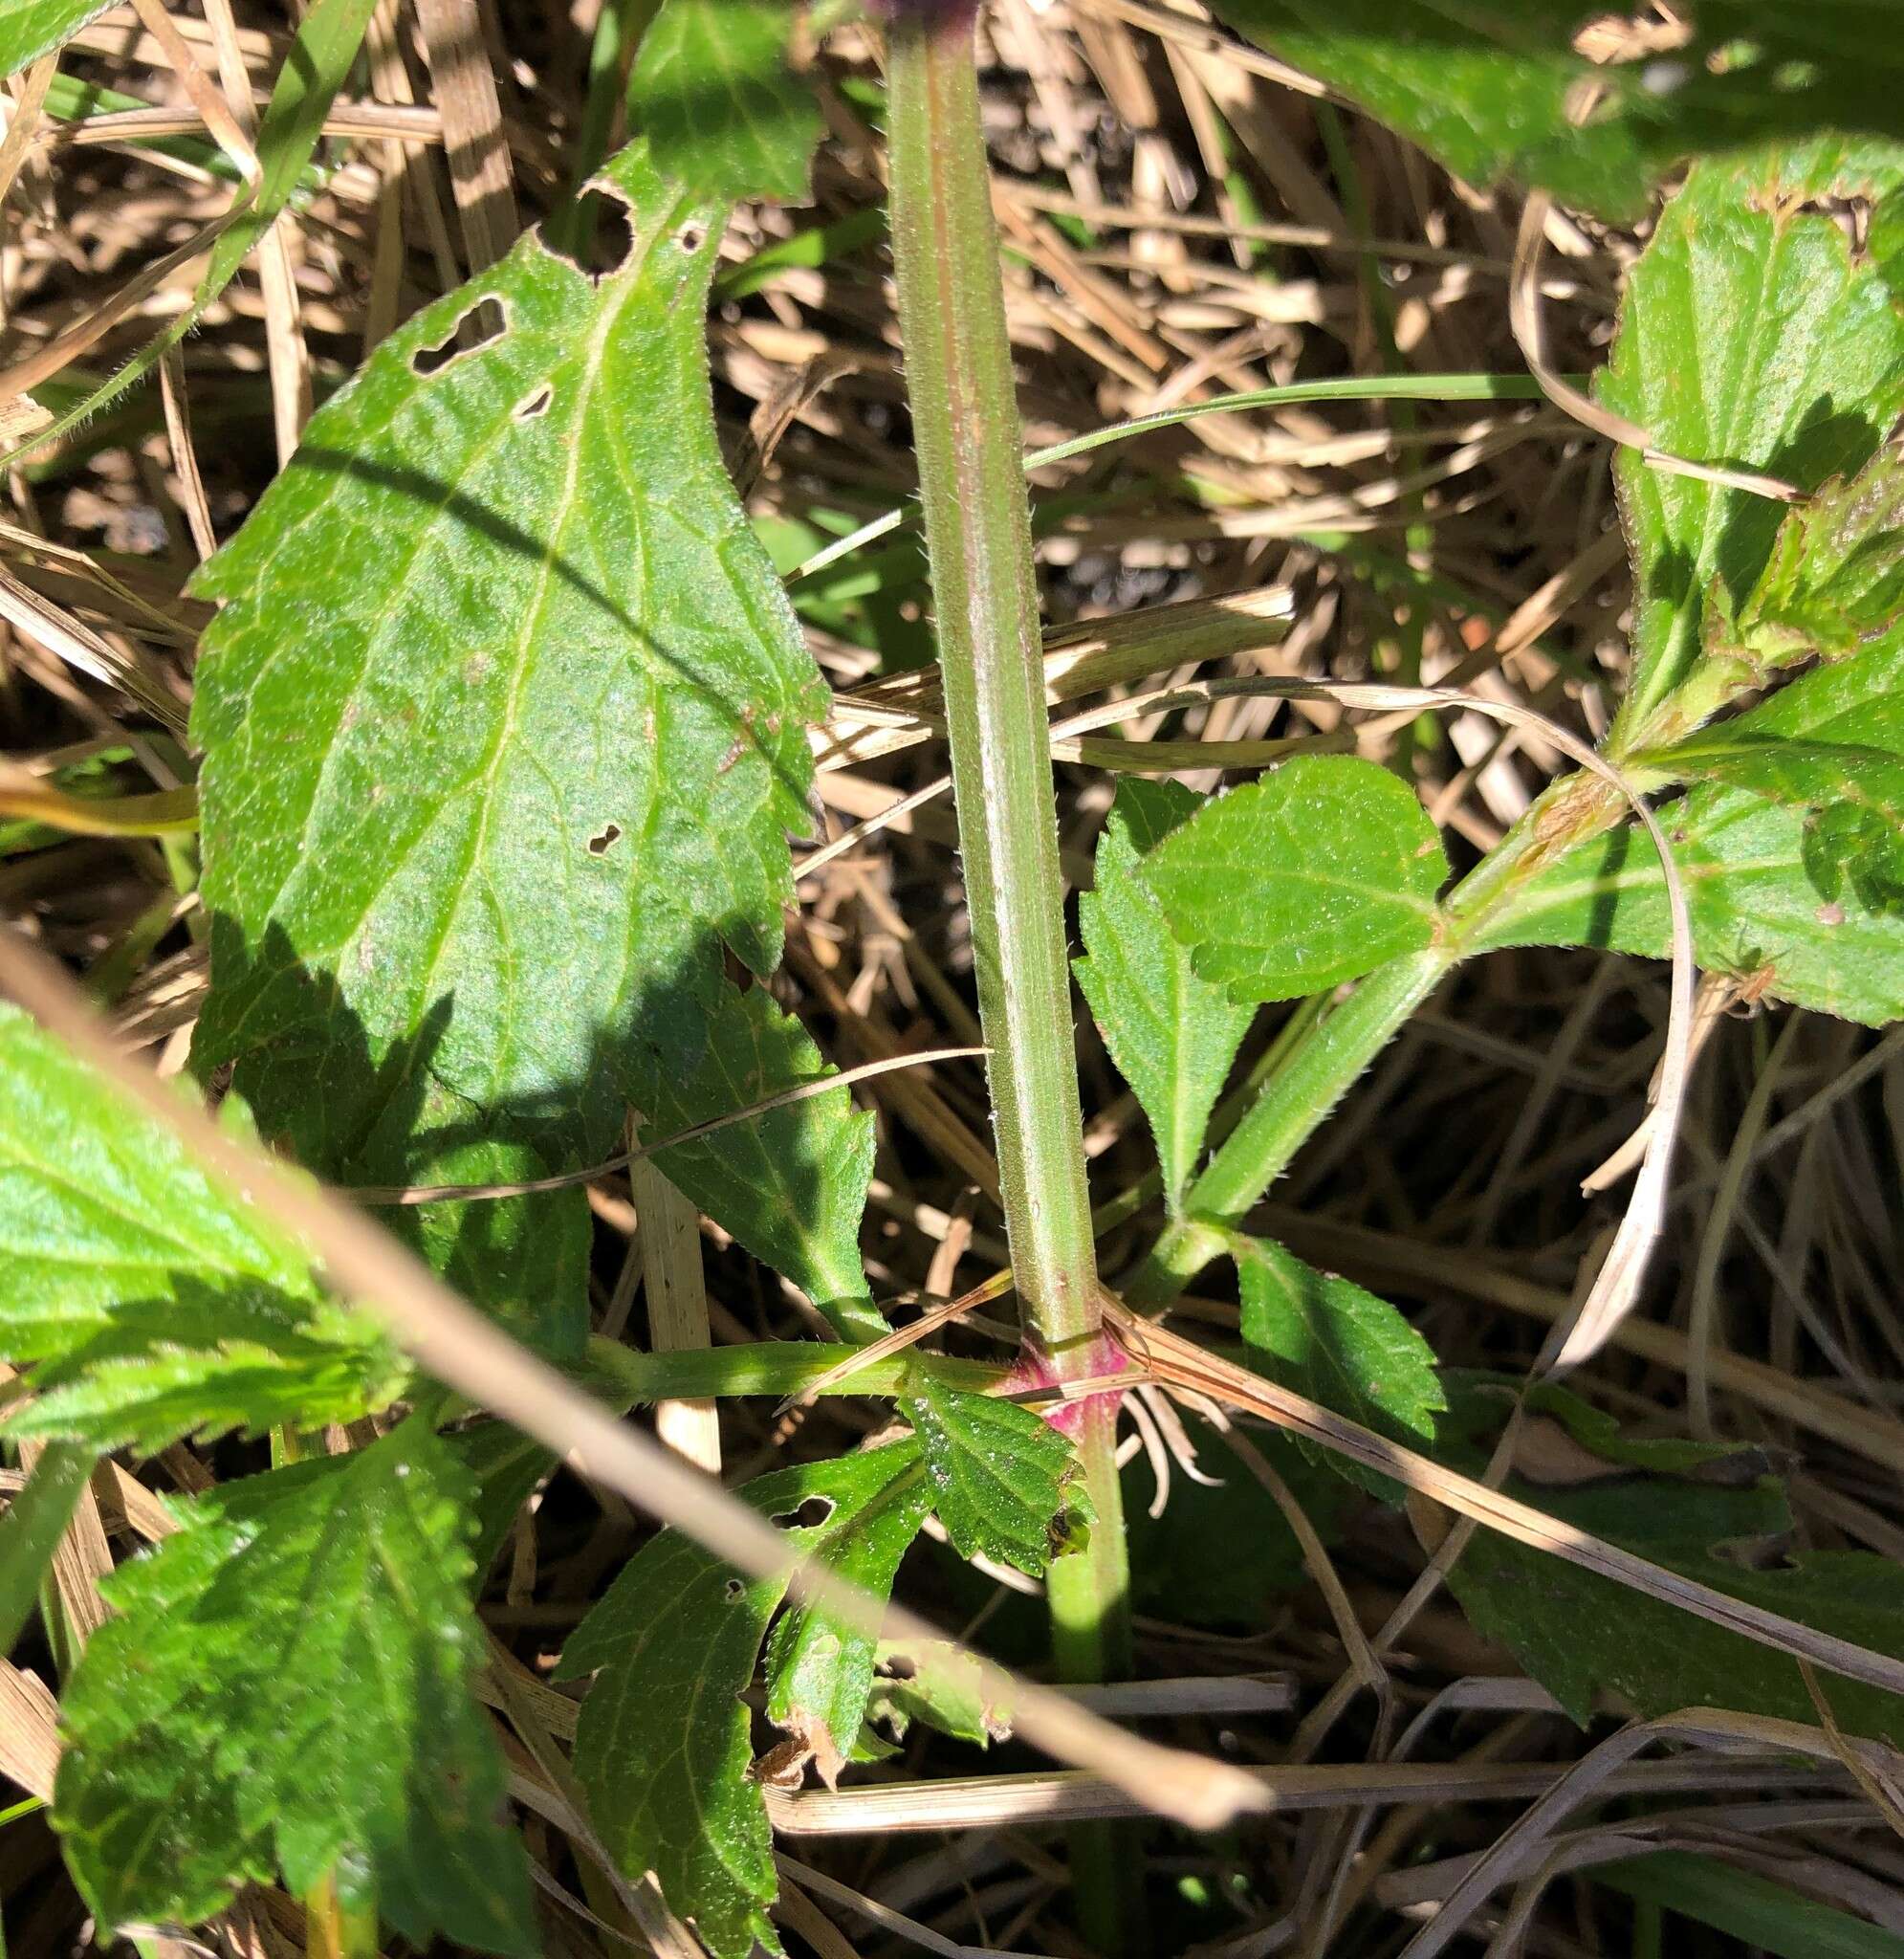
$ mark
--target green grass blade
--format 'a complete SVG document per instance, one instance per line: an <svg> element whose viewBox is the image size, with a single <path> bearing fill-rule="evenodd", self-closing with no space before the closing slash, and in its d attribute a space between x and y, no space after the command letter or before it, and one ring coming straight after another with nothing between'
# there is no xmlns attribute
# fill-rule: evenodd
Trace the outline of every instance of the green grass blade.
<svg viewBox="0 0 1904 1959"><path fill-rule="evenodd" d="M150 373L164 354L187 337L302 183L326 118L361 46L375 0L317 0L281 67L255 141L262 179L254 198L237 210L212 245L206 272L190 307L162 334L49 428L35 434L18 453L46 448Z"/></svg>
<svg viewBox="0 0 1904 1959"><path fill-rule="evenodd" d="M1023 466L1028 472L1140 435L1173 427L1209 415L1327 401L1397 400L1455 403L1540 399L1541 389L1531 375L1477 373L1340 378L1290 384L1223 395L1115 424L1025 453ZM909 511L894 510L822 549L793 571L790 582L805 578L907 523Z"/></svg>
<svg viewBox="0 0 1904 1959"><path fill-rule="evenodd" d="M1689 1853L1665 1851L1596 1866L1589 1874L1599 1882L1640 1903L1665 1907L1782 1959L1904 1959L1904 1938L1836 1908L1806 1899L1771 1880L1711 1858Z"/></svg>
<svg viewBox="0 0 1904 1959"><path fill-rule="evenodd" d="M0 1523L0 1651L11 1649L37 1605L40 1585L59 1540L71 1519L97 1459L96 1451L82 1444L56 1442L49 1444Z"/></svg>

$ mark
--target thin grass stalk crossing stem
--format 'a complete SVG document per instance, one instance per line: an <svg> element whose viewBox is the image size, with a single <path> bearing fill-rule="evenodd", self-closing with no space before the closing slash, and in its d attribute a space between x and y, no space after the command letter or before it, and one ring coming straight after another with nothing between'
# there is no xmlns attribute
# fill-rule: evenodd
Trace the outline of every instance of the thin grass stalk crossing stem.
<svg viewBox="0 0 1904 1959"><path fill-rule="evenodd" d="M955 3L902 15L888 34L890 209L899 310L935 609L955 801L1010 1250L1022 1308L1028 1361L1048 1378L1083 1380L1107 1373L1085 1171L1029 513L987 165L981 138L971 15ZM1128 1573L1112 1438L1114 1401L1086 1402L1080 1449L1095 1519L1085 1549L1055 1561L1050 1579L1060 1669L1075 1681L1128 1669ZM1116 1949L1131 1923L1130 1867L1099 1829L1075 1843L1081 1927L1099 1950Z"/></svg>

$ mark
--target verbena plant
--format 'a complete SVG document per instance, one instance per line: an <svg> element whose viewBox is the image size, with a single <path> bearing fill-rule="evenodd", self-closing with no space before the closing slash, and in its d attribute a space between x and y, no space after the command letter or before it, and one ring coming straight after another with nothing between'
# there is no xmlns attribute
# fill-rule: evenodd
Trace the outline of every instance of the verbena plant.
<svg viewBox="0 0 1904 1959"><path fill-rule="evenodd" d="M1435 1497L1487 1523L1448 1573L1460 1606L1580 1720L1609 1687L1642 1716L1696 1705L1808 1724L1824 1692L1844 1730L1904 1748L1904 1572L1858 1552L1750 1571L1710 1549L1784 1514L1775 1483L1726 1492L1685 1480L1703 1445L1632 1440L1548 1377L1521 1396L1628 1483L1539 1492L1552 1535L1487 1508L1499 1384L1450 1376L1401 1312L1252 1229L1257 1203L1356 1078L1457 963L1510 945L1673 953L1672 892L1631 794L1659 798L1700 968L1767 997L1877 1027L1904 1014L1904 475L1889 438L1904 406L1904 87L1879 9L1838 0L1781 11L1706 0L1585 54L1576 6L1228 0L1223 17L1484 187L1503 178L1628 222L1686 165L1632 270L1595 404L1645 434L1614 462L1635 592L1628 685L1594 770L1565 773L1458 882L1406 775L1339 752L1298 756L1218 797L1123 775L1067 948L1032 543L967 15L951 0L885 22L893 258L940 663L923 700L948 743L1021 1343L992 1365L908 1350L853 1372L854 1353L887 1332L859 1251L874 1129L829 1068L771 990L828 695L716 445L703 323L730 203L801 194L821 123L774 0L662 0L632 58L633 143L589 167L586 198L384 340L196 585L211 603L189 726L197 786L150 821L200 832L212 972L191 1062L229 1135L361 1197L422 1196L383 1215L426 1264L530 1350L615 1405L813 1389L886 1398L895 1420L875 1446L764 1475L736 1492L799 1559L881 1597L931 1519L957 1552L1042 1580L1060 1679L1091 1683L1129 1669L1131 1573L1114 1455L1124 1390L1161 1376L1297 1422L1349 1501ZM644 1545L565 1643L560 1677L589 1684L567 1732L484 1644L472 1595L553 1457L432 1381L382 1322L340 1302L317 1247L23 1012L0 1020L0 1348L21 1374L7 1430L39 1452L0 1532L0 1598L10 1638L43 1605L59 1670L63 1750L52 1809L73 1877L103 1927L193 1926L224 1910L240 1881L283 1881L336 1949L443 1938L510 1955L543 1948L491 1704L511 1713L608 1913L657 1896L718 1959L776 1946L777 1868L749 1692L782 1736L773 1772L838 1777L916 1720L981 1744L1008 1723L952 1647L892 1642L669 1529ZM643 1354L590 1335L586 1179L624 1148L633 1111L645 1217L702 1213L816 1306L838 1340ZM270 1433L276 1466L166 1504L163 1541L112 1574L90 1640L44 1578L98 1453ZM298 189L371 11L363 0L316 0L261 123L256 175L215 242L186 331ZM1098 1268L1074 1048L1072 978L1154 1133L1163 1226L1115 1300ZM1142 1331L1213 1262L1235 1265L1244 1360L1265 1403ZM1073 1838L1077 1924L1099 1949L1139 1940L1129 1849L1088 1828ZM33 63L99 10L93 0L31 0L0 11L0 69ZM1306 1001L1227 1104L1233 1068L1265 1002ZM1513 377L1450 377L1449 399L1515 392ZM89 410L161 358L158 346L76 407Z"/></svg>

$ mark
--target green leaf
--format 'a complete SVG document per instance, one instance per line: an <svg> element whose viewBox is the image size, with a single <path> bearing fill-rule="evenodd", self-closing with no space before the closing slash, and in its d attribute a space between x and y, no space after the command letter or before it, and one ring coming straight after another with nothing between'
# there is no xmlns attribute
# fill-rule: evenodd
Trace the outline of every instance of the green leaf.
<svg viewBox="0 0 1904 1959"><path fill-rule="evenodd" d="M785 1612L774 1628L767 1652L768 1718L812 1751L822 1775L832 1783L864 1720L873 1684L877 1640L806 1606L797 1604ZM878 1596L888 1596L899 1563L932 1508L932 1488L923 1469L915 1467L887 1481L875 1499L842 1518L826 1536L821 1552L828 1568Z"/></svg>
<svg viewBox="0 0 1904 1959"><path fill-rule="evenodd" d="M1904 1016L1904 915L1891 891L1895 844L1887 823L1876 853L1870 826L1891 793L1882 779L1871 792L1872 806L1839 803L1819 821L1797 803L1768 800L1759 789L1706 783L1660 810L1686 887L1699 963L1709 971L1762 976L1773 996L1875 1026ZM1629 826L1578 846L1532 876L1493 922L1480 949L1523 944L1590 945L1663 958L1670 950L1670 920L1658 861L1648 839ZM1861 752L1904 759L1904 646L1894 646L1805 674L1752 711L1698 737L1698 745L1747 753L1760 744L1797 743L1799 770L1810 750L1848 748L1854 769Z"/></svg>
<svg viewBox="0 0 1904 1959"><path fill-rule="evenodd" d="M584 1167L613 1152L628 1102L655 1133L821 1070L806 1038L760 994L739 999L723 972L727 947L762 978L776 965L791 882L787 829L805 825L809 726L827 699L787 604L723 471L711 421L703 314L723 213L663 181L638 143L606 164L598 183L625 205L631 242L623 264L592 277L527 235L506 259L395 333L313 422L295 457L199 583L225 606L205 638L197 701L213 980L194 1055L201 1070L230 1062L273 1138L341 1183L509 1181ZM853 1243L869 1157L868 1125L842 1090L668 1156L669 1178L861 1338L878 1329ZM573 1192L497 1203L432 1205L400 1214L439 1267L557 1354L574 1355L585 1337L586 1206Z"/></svg>
<svg viewBox="0 0 1904 1959"><path fill-rule="evenodd" d="M1696 152L1736 149L1824 129L1904 133L1904 63L1896 58L1887 0L1820 0L1806 8L1772 8L1757 0L1700 0L1680 46L1665 40L1613 62L1582 31L1608 13L1567 0L1217 0L1215 13L1250 38L1344 93L1479 187L1511 177L1613 218L1634 219L1657 179ZM1590 82L1599 95L1584 123L1569 108L1576 89Z"/></svg>
<svg viewBox="0 0 1904 1959"><path fill-rule="evenodd" d="M0 0L0 76L11 77L46 53L63 44L111 4L111 0Z"/></svg>
<svg viewBox="0 0 1904 1959"><path fill-rule="evenodd" d="M646 132L657 167L685 186L720 200L765 196L788 204L808 201L811 156L824 126L814 90L791 73L787 46L797 11L783 0L667 0L642 38L630 83L630 105L634 125Z"/></svg>
<svg viewBox="0 0 1904 1959"><path fill-rule="evenodd" d="M261 173L258 192L214 243L188 319L195 319L228 283L297 190L334 100L361 46L376 0L317 0L305 16L275 80L254 142Z"/></svg>
<svg viewBox="0 0 1904 1959"><path fill-rule="evenodd" d="M1596 391L1602 403L1646 429L1656 447L1680 456L1769 473L1809 493L1862 470L1904 407L1904 233L1874 226L1867 249L1856 253L1820 201L1837 197L1894 198L1904 152L1849 153L1823 145L1783 156L1698 165L1667 208L1630 278L1610 362ZM1616 488L1635 575L1634 674L1612 738L1616 752L1681 734L1754 677L1754 662L1728 662L1725 675L1699 674L1708 645L1720 656L1768 576L1762 633L1791 607L1819 626L1813 581L1793 544L1807 539L1859 563L1858 597L1846 599L1851 633L1866 629L1871 606L1890 604L1883 567L1856 558L1858 524L1868 539L1887 523L1882 497L1867 509L1861 493L1827 492L1815 538L1772 498L1652 469L1636 451L1622 449L1615 457Z"/></svg>
<svg viewBox="0 0 1904 1959"><path fill-rule="evenodd" d="M1416 1447L1434 1436L1434 1415L1446 1406L1432 1348L1393 1306L1343 1278L1318 1271L1272 1242L1238 1235L1231 1241L1240 1278L1241 1332L1251 1366L1302 1395L1380 1434ZM1378 1495L1392 1499L1396 1488L1390 1479L1319 1449L1315 1455Z"/></svg>
<svg viewBox="0 0 1904 1959"><path fill-rule="evenodd" d="M889 1728L896 1740L904 1741L914 1719L950 1736L982 1748L1010 1737L1014 1717L1012 1706L990 1696L986 1670L971 1652L949 1641L882 1641L877 1652L878 1667L866 1718Z"/></svg>
<svg viewBox="0 0 1904 1959"><path fill-rule="evenodd" d="M1124 1506L1130 1556L1133 1609L1174 1623L1247 1635L1262 1634L1287 1609L1289 1593L1306 1582L1302 1548L1275 1497L1216 1437L1202 1430L1196 1437L1199 1466L1215 1486L1173 1472L1165 1509L1154 1518L1149 1513L1154 1487L1145 1456L1134 1456L1123 1474ZM1258 1430L1251 1441L1281 1477L1325 1544L1333 1540L1349 1493L1340 1476L1281 1434Z"/></svg>
<svg viewBox="0 0 1904 1959"><path fill-rule="evenodd" d="M771 1837L760 1788L748 1774L753 1758L748 1709L739 1697L751 1683L760 1645L786 1589L781 1580L749 1582L678 1532L667 1530L644 1547L571 1637L562 1655L558 1678L599 1671L580 1712L574 1764L599 1835L630 1876L653 1870L671 1907L691 1924L716 1959L745 1959L755 1940L775 1954L781 1950L765 1908L777 1895ZM788 1469L757 1480L736 1493L772 1519L796 1519L810 1503L829 1506L821 1521L787 1532L803 1552L873 1580L898 1563L896 1517L911 1513L919 1483L917 1448L904 1442L835 1461ZM843 1678L861 1664L851 1640L840 1640L841 1682L825 1679L817 1617L801 1612L797 1631L775 1642L787 1697L801 1706L824 1707L855 1734L865 1704L851 1711ZM862 1675L870 1687L870 1653Z"/></svg>
<svg viewBox="0 0 1904 1959"><path fill-rule="evenodd" d="M1144 873L1145 859L1158 843L1201 808L1202 799L1180 784L1123 778L1097 850L1095 890L1079 899L1079 923L1086 956L1074 961L1074 972L1118 1068L1135 1091L1155 1135L1168 1200L1175 1208L1202 1148L1209 1116L1255 1011L1196 976L1188 951L1173 936Z"/></svg>
<svg viewBox="0 0 1904 1959"><path fill-rule="evenodd" d="M39 1588L98 1462L98 1452L81 1444L55 1442L48 1445L0 1518L0 1652L11 1652L39 1603Z"/></svg>
<svg viewBox="0 0 1904 1959"><path fill-rule="evenodd" d="M1684 1437L1628 1434L1616 1419L1565 1388L1547 1380L1528 1390L1512 1376L1455 1370L1453 1427L1457 1437L1488 1431L1493 1415L1504 1411L1509 1396L1525 1399L1523 1441L1541 1424L1553 1424L1586 1454L1573 1462L1574 1470L1608 1475L1620 1468L1682 1479L1716 1473L1723 1480L1718 1501L1726 1506L1736 1501L1725 1489L1752 1488L1750 1516L1724 1513L1724 1528L1735 1535L1781 1530L1778 1495L1758 1481L1764 1459L1748 1447ZM1694 1516L1688 1541L1696 1545L1718 1526Z"/></svg>
<svg viewBox="0 0 1904 1959"><path fill-rule="evenodd" d="M124 1564L103 1589L117 1615L92 1639L61 1706L68 1741L59 1770L54 1813L77 1883L103 1923L198 1922L224 1908L236 1881L282 1878L298 1894L334 1871L346 1904L372 1907L419 1948L435 1936L504 1954L538 1952L522 1841L498 1819L505 1786L502 1751L469 1689L483 1637L469 1606L470 1486L449 1452L415 1420L358 1454L317 1460L234 1483L177 1507L184 1528L150 1553Z"/></svg>
<svg viewBox="0 0 1904 1959"><path fill-rule="evenodd" d="M506 1421L484 1420L442 1438L471 1481L474 1493L470 1506L476 1521L471 1559L472 1593L479 1596L523 1506L558 1464L554 1453Z"/></svg>
<svg viewBox="0 0 1904 1959"><path fill-rule="evenodd" d="M677 1145L658 1155L656 1162L696 1203L726 1224L757 1258L798 1281L846 1335L864 1342L888 1331L865 1295L858 1235L876 1148L874 1118L854 1107L843 1090L767 1112L697 1142ZM833 1072L799 1021L779 1010L764 989L725 987L713 998L701 1065L690 1072L670 1076L667 1048L656 1044L637 1065L648 1099L642 1103L647 1134L667 1134Z"/></svg>
<svg viewBox="0 0 1904 1959"><path fill-rule="evenodd" d="M257 1433L276 1421L346 1421L390 1403L407 1376L402 1358L370 1320L327 1299L314 1281L307 1253L203 1170L167 1128L135 1109L17 1008L0 1007L0 1355L33 1368L33 1400L9 1411L11 1433L67 1437L104 1449L131 1443L149 1453L186 1434Z"/></svg>
<svg viewBox="0 0 1904 1959"><path fill-rule="evenodd" d="M1802 863L1812 887L1828 902L1835 902L1849 884L1865 908L1884 913L1904 907L1904 756L1859 744L1791 740L1750 730L1743 720L1711 727L1689 741L1649 757L1682 779L1731 784L1776 803L1810 812L1803 830Z"/></svg>
<svg viewBox="0 0 1904 1959"><path fill-rule="evenodd" d="M132 359L31 439L30 447L40 448L70 430L151 371L165 352L183 341L229 283L262 236L308 181L309 166L331 106L360 49L376 0L317 0L302 21L277 77L253 143L260 170L257 192L241 203L212 244L191 305ZM77 11L57 0L27 0L23 11L30 17L70 22L61 32L72 33L101 9L90 4Z"/></svg>
<svg viewBox="0 0 1904 1959"><path fill-rule="evenodd" d="M1450 1574L1451 1586L1476 1630L1503 1643L1578 1723L1588 1720L1597 1694L1609 1691L1644 1718L1701 1704L1815 1724L1816 1713L1795 1662L1677 1609L1488 1531L1477 1532ZM1632 1446L1604 1454L1604 1475L1567 1456L1564 1483L1511 1476L1506 1490L1567 1525L1627 1548L1729 1595L1890 1655L1904 1655L1904 1568L1864 1552L1817 1552L1783 1566L1761 1570L1727 1552L1779 1544L1791 1526L1783 1491L1758 1452L1670 1442L1668 1463L1682 1473L1633 1473ZM1468 1377L1450 1378L1451 1415L1441 1423L1441 1455L1456 1468L1478 1473L1516 1386ZM1904 1742L1904 1699L1833 1678L1827 1687L1836 1713L1849 1732ZM1568 1415L1566 1392L1543 1385L1529 1398L1532 1415L1555 1417L1590 1448L1593 1431ZM1523 1446L1519 1464L1543 1456Z"/></svg>
<svg viewBox="0 0 1904 1959"><path fill-rule="evenodd" d="M1214 800L1167 836L1149 855L1144 871L1177 939L1191 950L1196 975L1241 1002L1269 1002L1323 990L1431 943L1437 924L1434 897L1448 869L1434 827L1408 784L1374 763L1343 756L1295 759L1261 780Z"/></svg>
<svg viewBox="0 0 1904 1959"><path fill-rule="evenodd" d="M937 1495L937 1512L959 1554L967 1558L982 1554L1036 1576L1043 1574L1051 1556L1053 1526L1065 1500L1064 1480L1074 1459L1070 1444L1058 1430L1027 1407L991 1396L961 1393L927 1376L898 1405L915 1429Z"/></svg>
<svg viewBox="0 0 1904 1959"><path fill-rule="evenodd" d="M1789 664L1812 654L1836 661L1863 651L1893 629L1904 615L1904 457L1887 445L1855 475L1827 482L1810 501L1789 512L1781 526L1767 564L1737 619L1740 649L1767 666Z"/></svg>
<svg viewBox="0 0 1904 1959"><path fill-rule="evenodd" d="M60 72L52 77L43 108L45 116L64 122L110 113L151 109L152 104L143 98ZM206 136L154 135L128 140L126 149L172 157L234 186L243 182L242 174L230 157ZM290 196L295 203L323 187L329 172L308 160Z"/></svg>

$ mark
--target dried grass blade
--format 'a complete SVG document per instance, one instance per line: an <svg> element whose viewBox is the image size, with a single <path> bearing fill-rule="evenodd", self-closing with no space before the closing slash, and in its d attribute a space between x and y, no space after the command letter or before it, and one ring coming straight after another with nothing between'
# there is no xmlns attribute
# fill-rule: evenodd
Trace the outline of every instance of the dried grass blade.
<svg viewBox="0 0 1904 1959"><path fill-rule="evenodd" d="M942 1327L1008 1293L1014 1285L1011 1272L1005 1269L962 1295L928 1310L918 1320L869 1344L825 1373L799 1394L784 1400L776 1415L806 1405L868 1366L913 1346Z"/></svg>
<svg viewBox="0 0 1904 1959"><path fill-rule="evenodd" d="M765 1790L770 1817L777 1832L790 1836L857 1836L949 1831L1057 1822L1115 1820L1149 1815L1149 1806L1100 1777L1080 1772L1034 1772L804 1791ZM1529 1800L1549 1794L1564 1782L1574 1764L1462 1762L1449 1763L1377 1762L1368 1764L1268 1766L1244 1771L1258 1790L1258 1811L1274 1814L1378 1806ZM1737 1763L1686 1759L1632 1771L1617 1767L1597 1785L1607 1795L1658 1794L1675 1790L1759 1789L1790 1772L1789 1759L1762 1753Z"/></svg>
<svg viewBox="0 0 1904 1959"><path fill-rule="evenodd" d="M1657 1720L1634 1724L1598 1746L1566 1772L1494 1842L1451 1892L1438 1912L1403 1950L1402 1959L1433 1959L1462 1928L1490 1892L1529 1861L1535 1848L1573 1809L1612 1783L1617 1772L1654 1741L1675 1740L1730 1750L1743 1747L1776 1750L1819 1760L1837 1760L1830 1742L1818 1730L1800 1724L1710 1708L1691 1708ZM1891 1752L1868 1742L1855 1745L1874 1761Z"/></svg>
<svg viewBox="0 0 1904 1959"><path fill-rule="evenodd" d="M1904 1694L1904 1662L1730 1596L1581 1530L1399 1445L1216 1355L1154 1322L1144 1320L1106 1294L1104 1315L1137 1362L1156 1379L1197 1392L1288 1429L1403 1484L1409 1488L1502 1535L1694 1614L1735 1634L1890 1693Z"/></svg>

